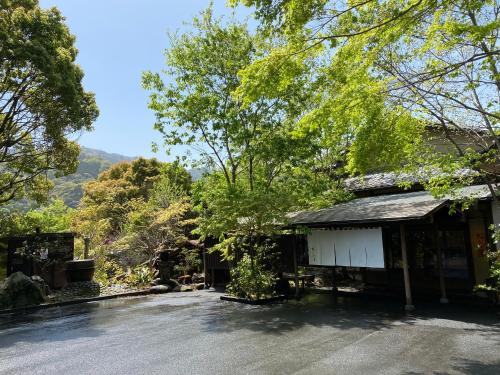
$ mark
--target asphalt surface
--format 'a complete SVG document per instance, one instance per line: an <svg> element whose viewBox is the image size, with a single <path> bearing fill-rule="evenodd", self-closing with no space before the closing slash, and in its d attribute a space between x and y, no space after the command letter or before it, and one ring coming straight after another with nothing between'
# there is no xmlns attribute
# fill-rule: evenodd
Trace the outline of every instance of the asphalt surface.
<svg viewBox="0 0 500 375"><path fill-rule="evenodd" d="M399 301L319 295L308 296L299 301L267 306L251 306L219 301L220 293L202 291L111 300L42 310L35 313L13 316L0 316L0 374L500 374L500 316L498 310L457 306L418 306L417 312L411 315L405 314Z"/></svg>

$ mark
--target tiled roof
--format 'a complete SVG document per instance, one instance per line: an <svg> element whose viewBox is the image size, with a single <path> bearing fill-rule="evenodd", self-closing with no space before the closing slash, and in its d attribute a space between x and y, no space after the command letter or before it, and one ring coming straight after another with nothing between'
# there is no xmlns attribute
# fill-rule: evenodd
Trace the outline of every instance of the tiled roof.
<svg viewBox="0 0 500 375"><path fill-rule="evenodd" d="M348 191L355 192L370 190L376 190L396 187L403 183L417 184L418 182L422 180L422 176L415 174L403 173L387 172L385 173L380 173L372 174L356 177L347 178L344 182L344 186ZM455 173L457 178L462 177L473 176L478 173L469 169L461 169ZM439 174L439 172L434 172L435 176ZM426 174L428 177L428 172Z"/></svg>
<svg viewBox="0 0 500 375"><path fill-rule="evenodd" d="M303 225L307 226L333 224L348 224L422 219L443 206L452 200L468 197L473 197L479 199L483 199L492 197L486 185L477 185L460 189L454 197L445 197L438 199L434 198L430 193L425 191L385 195L355 199L349 202L338 204L330 208L313 211L303 211L290 214L289 217L291 226L298 226Z"/></svg>

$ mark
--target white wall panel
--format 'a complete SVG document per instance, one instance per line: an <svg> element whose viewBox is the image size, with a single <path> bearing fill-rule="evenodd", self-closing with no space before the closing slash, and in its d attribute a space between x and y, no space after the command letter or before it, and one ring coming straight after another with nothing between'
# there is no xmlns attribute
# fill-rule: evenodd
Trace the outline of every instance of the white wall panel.
<svg viewBox="0 0 500 375"><path fill-rule="evenodd" d="M381 228L373 228L371 229L365 229L363 237L364 247L366 250L365 254L367 263L366 267L375 268L385 268L383 245L382 232Z"/></svg>
<svg viewBox="0 0 500 375"><path fill-rule="evenodd" d="M330 265L359 267L380 268L384 268L384 257L382 237L382 232L381 228L372 228L368 229L327 230L314 230L308 235L309 263L312 265Z"/></svg>
<svg viewBox="0 0 500 375"><path fill-rule="evenodd" d="M308 246L309 264L312 265L321 265L320 253L321 251L319 241L321 237L315 230L314 232L309 234L307 239L308 241Z"/></svg>
<svg viewBox="0 0 500 375"><path fill-rule="evenodd" d="M350 266L351 262L350 257L350 245L349 236L346 235L346 231L342 231L338 230L334 231L328 231L329 235L332 239L335 244L336 260L336 265L341 266Z"/></svg>
<svg viewBox="0 0 500 375"><path fill-rule="evenodd" d="M334 243L329 231L322 231L322 245L321 264L324 265L334 266L335 264L335 254Z"/></svg>

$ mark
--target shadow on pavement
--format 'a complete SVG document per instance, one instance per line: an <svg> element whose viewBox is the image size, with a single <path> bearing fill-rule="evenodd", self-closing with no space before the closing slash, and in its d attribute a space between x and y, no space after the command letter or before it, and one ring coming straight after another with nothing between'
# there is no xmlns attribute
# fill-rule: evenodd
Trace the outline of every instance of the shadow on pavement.
<svg viewBox="0 0 500 375"><path fill-rule="evenodd" d="M246 329L272 335L286 334L307 325L317 327L332 327L342 330L346 330L354 328L381 329L393 325L396 320L401 324L423 324L427 321L444 320L461 325L467 324L474 325L474 329L479 331L484 330L489 332L498 330L500 339L500 314L498 309L481 307L454 305L444 305L428 303L419 305L414 313L408 314L404 312L402 303L399 299L367 296L336 296L329 294L308 294L298 301L292 300L282 304L259 306L252 306L231 302L222 302L212 307L209 312L205 312L204 326L206 331L217 332L228 332Z"/></svg>
<svg viewBox="0 0 500 375"><path fill-rule="evenodd" d="M493 363L484 363L479 361L471 360L457 359L458 363L452 366L452 370L465 375L483 375L500 374L500 361ZM435 375L447 375L450 373L448 372L435 371L430 374ZM424 375L429 373L412 372L408 372L403 375Z"/></svg>

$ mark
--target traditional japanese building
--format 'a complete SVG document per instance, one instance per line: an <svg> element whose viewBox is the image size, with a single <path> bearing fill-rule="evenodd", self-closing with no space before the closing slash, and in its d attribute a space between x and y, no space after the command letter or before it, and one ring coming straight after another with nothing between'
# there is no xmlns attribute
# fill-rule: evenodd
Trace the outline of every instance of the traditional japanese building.
<svg viewBox="0 0 500 375"><path fill-rule="evenodd" d="M290 228L306 228L309 266L340 268L361 272L364 284L404 290L407 310L413 309L413 293L439 293L441 302L446 303L450 294L472 294L474 286L488 279L488 261L485 255L489 242L488 227L492 224L500 224L500 207L487 185L478 185L461 188L454 196L435 198L415 183L412 191L403 191L398 187L396 175L389 172L347 180L345 186L359 198L321 210L298 212L290 215ZM457 201L468 199L469 208L465 211Z"/></svg>

